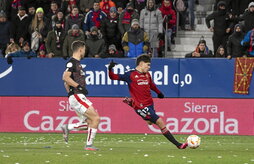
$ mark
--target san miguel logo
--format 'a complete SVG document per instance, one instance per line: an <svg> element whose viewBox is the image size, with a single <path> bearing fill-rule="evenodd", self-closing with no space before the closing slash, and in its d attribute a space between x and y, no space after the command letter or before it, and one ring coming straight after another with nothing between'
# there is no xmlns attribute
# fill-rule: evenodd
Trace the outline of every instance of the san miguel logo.
<svg viewBox="0 0 254 164"><path fill-rule="evenodd" d="M189 134L193 133L206 134L239 134L239 123L237 119L235 118L230 118L226 115L225 111L220 111L218 106L216 105L202 105L196 104L192 102L185 102L183 105L183 109L179 110L179 114L177 115L181 115L177 118L175 117L171 117L165 118L165 113L163 112L157 112L157 114L165 119L166 125L166 126L171 132L176 133L182 133ZM150 130L151 130L155 132L160 132L159 129L158 129L153 126L149 126Z"/></svg>

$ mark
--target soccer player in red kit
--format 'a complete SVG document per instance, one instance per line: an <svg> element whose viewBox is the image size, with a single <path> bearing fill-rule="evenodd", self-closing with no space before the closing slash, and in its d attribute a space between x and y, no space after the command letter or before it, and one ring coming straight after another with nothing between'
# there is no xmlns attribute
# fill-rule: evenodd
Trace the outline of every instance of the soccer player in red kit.
<svg viewBox="0 0 254 164"><path fill-rule="evenodd" d="M148 71L149 71L151 63L151 58L147 55L140 55L136 60L136 69L125 73L126 74L116 74L112 71L113 67L118 63L111 62L108 67L110 79L115 80L119 80L127 82L132 99L125 99L124 102L131 106L139 116L141 116L149 125L154 124L155 124L160 128L162 133L166 138L180 149L184 149L186 148L188 144L186 143L179 143L170 132L166 127L164 121L155 113L152 96L151 95L151 90L152 90L157 93L159 99L160 98L164 98L164 97L163 93L159 90L153 82L151 78L151 76Z"/></svg>

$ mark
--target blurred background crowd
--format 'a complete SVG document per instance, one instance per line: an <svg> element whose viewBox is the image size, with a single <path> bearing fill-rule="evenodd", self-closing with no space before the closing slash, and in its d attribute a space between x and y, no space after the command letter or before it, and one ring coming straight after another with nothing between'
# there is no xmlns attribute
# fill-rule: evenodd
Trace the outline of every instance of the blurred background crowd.
<svg viewBox="0 0 254 164"><path fill-rule="evenodd" d="M175 39L178 31L196 31L195 11L201 0L99 0L0 0L0 57L30 57L49 58L60 57L67 59L72 56L72 43L76 40L81 40L86 42L89 51L87 52L86 57L102 58L113 57L124 57L134 58L144 53L150 54L153 57L165 57L165 52L171 51L172 47L175 43ZM198 43L193 43L197 47L191 52L186 54L185 57L222 57L227 58L247 56L254 56L254 2L251 0L216 0L213 5L213 11L205 16L205 23L207 27L212 33L213 51L206 45L206 40L201 34Z"/></svg>

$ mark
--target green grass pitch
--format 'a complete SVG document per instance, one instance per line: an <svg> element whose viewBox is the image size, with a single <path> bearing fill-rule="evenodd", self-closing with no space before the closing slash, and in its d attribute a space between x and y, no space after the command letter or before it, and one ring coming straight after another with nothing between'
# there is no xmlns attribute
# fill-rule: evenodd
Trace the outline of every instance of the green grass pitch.
<svg viewBox="0 0 254 164"><path fill-rule="evenodd" d="M196 149L192 149L188 148L184 150L180 150L166 140L163 135L139 134L97 134L95 144L100 150L96 152L87 151L83 149L86 136L86 134L70 134L68 145L63 140L61 134L49 133L37 133L33 134L29 133L0 133L0 164L75 164L191 164L254 164L254 136L211 136L201 135L201 146ZM187 135L174 135L180 141L184 141L187 137Z"/></svg>

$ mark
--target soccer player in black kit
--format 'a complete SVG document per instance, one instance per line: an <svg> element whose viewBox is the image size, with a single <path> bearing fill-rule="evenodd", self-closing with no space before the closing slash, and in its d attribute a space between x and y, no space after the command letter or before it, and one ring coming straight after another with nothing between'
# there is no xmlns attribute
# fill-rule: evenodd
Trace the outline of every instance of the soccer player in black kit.
<svg viewBox="0 0 254 164"><path fill-rule="evenodd" d="M95 137L100 119L99 115L98 114L92 105L92 101L91 103L86 97L88 93L87 89L86 91L85 75L82 69L82 67L80 63L80 60L84 58L86 50L86 46L84 42L82 41L76 41L72 43L72 45L73 55L67 63L66 65L66 69L63 74L63 78L65 87L68 93L69 101L70 105L75 111L79 117L81 121L80 123L74 124L67 124L62 127L63 132L63 136L66 142L68 142L68 138L69 130L77 129L82 128L86 125L85 120L88 124L88 132L87 141L86 145L84 149L86 150L90 150L95 151L99 149L94 146L93 145L93 141Z"/></svg>
<svg viewBox="0 0 254 164"><path fill-rule="evenodd" d="M179 143L170 132L166 127L166 126L163 120L156 113L154 109L153 100L151 94L151 90L152 90L157 93L159 99L160 98L164 98L164 96L162 92L158 89L152 80L149 71L151 63L151 58L147 55L140 55L136 60L136 69L125 73L126 74L114 74L113 69L112 71L113 67L118 63L111 62L108 67L110 79L115 80L119 80L127 82L129 89L130 94L132 98L130 99L128 98L123 101L133 108L136 113L146 121L149 125L154 124L155 124L160 128L163 135L172 143L178 148L180 149L184 149L189 145L186 143Z"/></svg>

